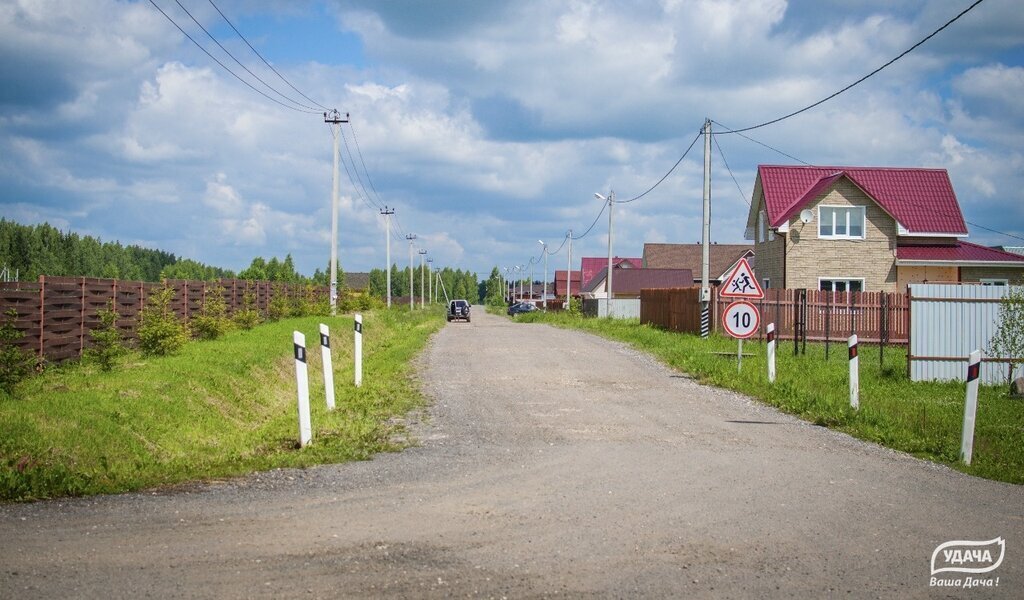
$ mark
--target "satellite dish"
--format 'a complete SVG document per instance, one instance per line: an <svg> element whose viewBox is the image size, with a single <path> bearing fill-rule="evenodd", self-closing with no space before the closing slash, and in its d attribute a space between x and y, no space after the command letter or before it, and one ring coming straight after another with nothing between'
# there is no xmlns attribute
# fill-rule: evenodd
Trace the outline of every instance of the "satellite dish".
<svg viewBox="0 0 1024 600"><path fill-rule="evenodd" d="M800 214L800 219L802 223L807 224L813 220L813 212L809 209L803 209Z"/></svg>

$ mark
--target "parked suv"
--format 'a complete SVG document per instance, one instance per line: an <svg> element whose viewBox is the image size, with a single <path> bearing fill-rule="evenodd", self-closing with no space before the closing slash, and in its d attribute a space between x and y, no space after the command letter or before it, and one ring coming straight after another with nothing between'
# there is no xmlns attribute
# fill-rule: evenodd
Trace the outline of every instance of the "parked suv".
<svg viewBox="0 0 1024 600"><path fill-rule="evenodd" d="M447 315L447 321L450 322L454 320L464 319L465 321L470 322L470 304L465 299L458 299L450 302L450 303Z"/></svg>

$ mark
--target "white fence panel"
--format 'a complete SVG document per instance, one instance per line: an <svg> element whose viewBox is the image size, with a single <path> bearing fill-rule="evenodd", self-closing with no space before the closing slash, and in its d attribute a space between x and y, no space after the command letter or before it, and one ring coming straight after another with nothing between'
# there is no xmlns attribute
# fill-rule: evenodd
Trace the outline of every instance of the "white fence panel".
<svg viewBox="0 0 1024 600"><path fill-rule="evenodd" d="M640 315L640 298L629 298L627 299L614 299L612 306L612 317L619 319L630 319L634 318L639 319ZM606 308L607 299L601 298L596 299L584 299L583 304L583 311L586 316L593 317L604 317L607 315Z"/></svg>
<svg viewBox="0 0 1024 600"><path fill-rule="evenodd" d="M908 353L911 381L945 380L965 381L968 356L973 350L980 349L984 354L997 328L1000 300L1012 289L1024 290L1018 287L944 284L910 284L910 339ZM981 380L988 384L1005 383L1007 363L983 361L981 371ZM1024 366L1014 374L1021 376Z"/></svg>

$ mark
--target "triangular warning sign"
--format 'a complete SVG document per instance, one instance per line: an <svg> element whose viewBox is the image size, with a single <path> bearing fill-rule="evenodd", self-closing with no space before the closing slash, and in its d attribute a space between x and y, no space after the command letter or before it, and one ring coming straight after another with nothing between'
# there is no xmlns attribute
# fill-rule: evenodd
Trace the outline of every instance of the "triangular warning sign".
<svg viewBox="0 0 1024 600"><path fill-rule="evenodd" d="M732 271L725 279L720 287L719 297L735 298L760 299L764 297L764 291L757 281L749 264L745 258L741 258Z"/></svg>

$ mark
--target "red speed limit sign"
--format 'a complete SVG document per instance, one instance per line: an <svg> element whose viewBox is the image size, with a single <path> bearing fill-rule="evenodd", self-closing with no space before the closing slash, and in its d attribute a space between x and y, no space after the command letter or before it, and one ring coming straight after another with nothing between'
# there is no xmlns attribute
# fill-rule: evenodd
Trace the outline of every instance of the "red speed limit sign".
<svg viewBox="0 0 1024 600"><path fill-rule="evenodd" d="M758 330L760 322L760 315L757 307L749 302L743 301L739 301L729 304L723 314L723 325L726 332L731 336L742 339L750 337L755 334Z"/></svg>

